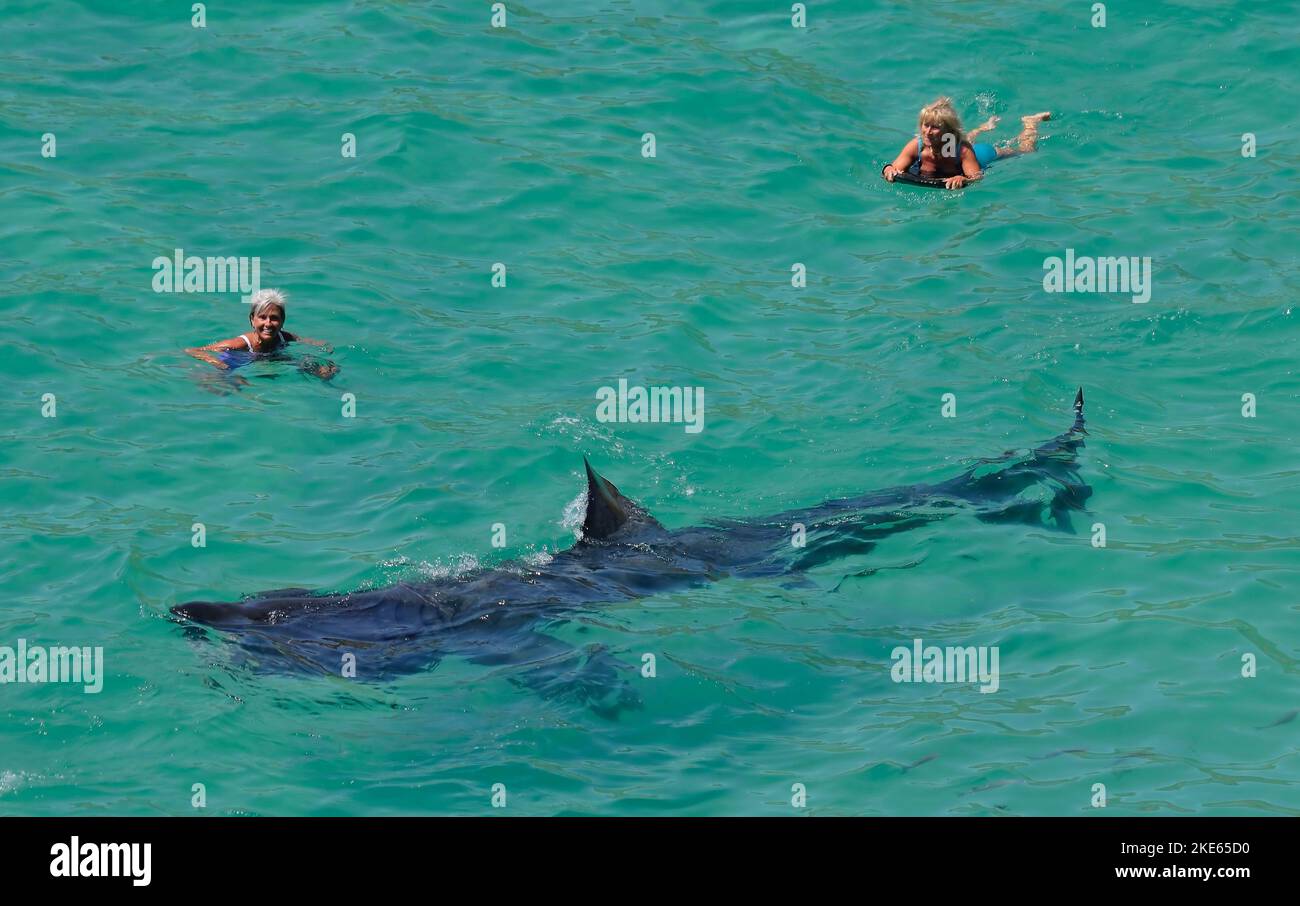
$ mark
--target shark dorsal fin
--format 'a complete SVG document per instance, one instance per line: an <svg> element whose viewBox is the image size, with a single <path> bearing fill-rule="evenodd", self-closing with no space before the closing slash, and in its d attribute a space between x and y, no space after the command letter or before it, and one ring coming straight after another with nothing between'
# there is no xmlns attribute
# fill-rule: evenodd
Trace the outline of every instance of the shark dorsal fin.
<svg viewBox="0 0 1300 906"><path fill-rule="evenodd" d="M597 539L605 539L615 532L630 518L626 500L612 483L595 472L584 456L584 464L588 483L587 508L582 530L584 538Z"/></svg>

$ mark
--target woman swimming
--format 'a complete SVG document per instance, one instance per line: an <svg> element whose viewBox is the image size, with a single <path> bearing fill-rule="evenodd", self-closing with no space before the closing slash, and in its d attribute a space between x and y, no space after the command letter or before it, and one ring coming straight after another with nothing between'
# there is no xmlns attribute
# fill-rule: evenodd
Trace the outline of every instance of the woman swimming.
<svg viewBox="0 0 1300 906"><path fill-rule="evenodd" d="M286 314L286 298L279 290L263 289L254 294L248 317L253 329L234 338L217 342L201 347L186 348L186 353L214 365L221 370L230 370L249 363L260 357L268 357L283 350L290 342L300 342L322 347L325 352L332 352L332 348L325 342L296 335L282 329ZM338 373L338 366L331 362L322 363L310 358L304 358L299 369L327 380Z"/></svg>
<svg viewBox="0 0 1300 906"><path fill-rule="evenodd" d="M1038 125L1051 117L1050 111L1021 117L1022 129L1014 147L1008 144L997 148L987 143L971 143L979 133L995 128L1000 118L995 116L968 133L963 134L960 120L949 98L941 97L921 110L918 123L919 134L915 141L909 141L903 148L896 160L882 169L882 176L891 183L898 174L907 171L917 175L944 179L945 188L957 189L980 178L985 168L998 159L1037 151Z"/></svg>

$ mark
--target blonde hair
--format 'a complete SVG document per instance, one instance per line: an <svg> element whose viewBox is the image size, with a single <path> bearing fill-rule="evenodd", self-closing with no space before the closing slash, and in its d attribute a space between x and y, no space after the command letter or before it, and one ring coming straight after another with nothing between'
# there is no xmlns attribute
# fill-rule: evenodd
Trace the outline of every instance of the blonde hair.
<svg viewBox="0 0 1300 906"><path fill-rule="evenodd" d="M918 120L918 132L926 126L937 126L943 129L945 134L950 133L956 137L958 149L966 142L964 131L959 117L949 97L939 97L932 103L921 109Z"/></svg>
<svg viewBox="0 0 1300 906"><path fill-rule="evenodd" d="M250 321L269 307L279 307L283 319L287 319L286 296L281 291L274 289L263 289L255 293L251 300L250 313L249 317Z"/></svg>

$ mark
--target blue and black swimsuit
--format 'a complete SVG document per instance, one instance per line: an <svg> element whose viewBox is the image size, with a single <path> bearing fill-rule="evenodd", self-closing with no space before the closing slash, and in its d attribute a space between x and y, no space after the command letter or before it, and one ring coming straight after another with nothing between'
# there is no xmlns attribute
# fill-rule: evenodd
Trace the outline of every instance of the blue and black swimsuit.
<svg viewBox="0 0 1300 906"><path fill-rule="evenodd" d="M978 142L971 145L981 169L986 168L998 158L998 152L993 145L982 142ZM918 136L917 140L918 152L917 160L908 168L908 172L920 176L923 148L922 139Z"/></svg>
<svg viewBox="0 0 1300 906"><path fill-rule="evenodd" d="M289 341L282 332L277 332L277 337L280 341L278 346L271 350L260 352L254 350L251 343L246 335L241 334L240 338L244 340L248 350L228 349L221 350L217 355L231 370L251 363L260 358L266 358L284 350Z"/></svg>

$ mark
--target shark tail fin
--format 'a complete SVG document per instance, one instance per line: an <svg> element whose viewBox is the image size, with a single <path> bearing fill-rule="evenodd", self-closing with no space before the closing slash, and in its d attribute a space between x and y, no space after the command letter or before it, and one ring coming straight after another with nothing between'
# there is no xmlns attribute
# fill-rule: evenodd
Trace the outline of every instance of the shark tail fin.
<svg viewBox="0 0 1300 906"><path fill-rule="evenodd" d="M1076 419L1070 430L1070 433L1086 434L1084 411L1085 402L1082 387L1080 386L1077 391L1076 397L1074 403L1074 407L1076 414Z"/></svg>
<svg viewBox="0 0 1300 906"><path fill-rule="evenodd" d="M1074 400L1075 420L1067 431L1033 449L1026 455L1009 455L999 460L986 460L985 465L998 464L998 469L977 476L968 472L963 495L977 503L982 508L977 517L985 522L1046 524L1073 534L1070 512L1083 510L1092 490L1079 473L1078 452L1083 447L1088 433L1085 425L1083 389L1079 387ZM1024 493L1037 486L1049 489L1050 497L1044 501L1038 494L1025 498Z"/></svg>
<svg viewBox="0 0 1300 906"><path fill-rule="evenodd" d="M1075 453L1079 447L1083 446L1083 440L1087 435L1085 415L1085 403L1083 391L1081 387L1077 391L1073 406L1075 413L1075 420L1067 431L1038 447L1034 452L1042 454L1048 454L1054 452L1069 454Z"/></svg>

